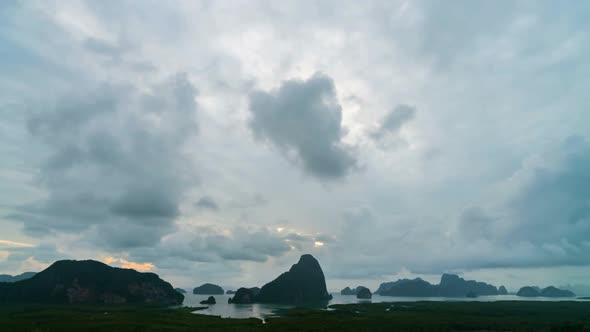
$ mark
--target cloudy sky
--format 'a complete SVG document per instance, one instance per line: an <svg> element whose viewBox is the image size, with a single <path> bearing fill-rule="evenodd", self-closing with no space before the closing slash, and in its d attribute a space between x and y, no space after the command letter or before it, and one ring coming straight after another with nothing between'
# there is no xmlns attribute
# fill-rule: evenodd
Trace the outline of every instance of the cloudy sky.
<svg viewBox="0 0 590 332"><path fill-rule="evenodd" d="M517 288L526 284L590 285L590 23L590 3L544 1L168 1L5 1L0 6L0 274L39 270L58 259L97 259L113 265L153 271L180 287L212 282L231 287L261 285L288 268L303 253L312 253L322 264L330 290L361 283L373 288L383 281L418 275L435 282L443 271Z"/></svg>

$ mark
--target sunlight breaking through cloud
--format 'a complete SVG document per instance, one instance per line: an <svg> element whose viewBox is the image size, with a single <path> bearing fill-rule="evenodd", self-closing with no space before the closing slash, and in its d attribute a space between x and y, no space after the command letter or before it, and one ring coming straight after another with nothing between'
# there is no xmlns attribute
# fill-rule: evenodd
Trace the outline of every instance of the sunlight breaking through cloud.
<svg viewBox="0 0 590 332"><path fill-rule="evenodd" d="M102 260L105 264L128 269L133 269L142 272L147 272L151 271L155 269L155 265L149 262L141 263L129 261L125 259L121 258L117 258L109 256Z"/></svg>

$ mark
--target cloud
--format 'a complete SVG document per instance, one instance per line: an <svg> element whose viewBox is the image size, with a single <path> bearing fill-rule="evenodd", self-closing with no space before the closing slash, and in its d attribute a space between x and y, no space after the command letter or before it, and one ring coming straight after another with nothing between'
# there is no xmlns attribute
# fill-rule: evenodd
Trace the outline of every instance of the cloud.
<svg viewBox="0 0 590 332"><path fill-rule="evenodd" d="M4 261L10 256L11 252L7 251L0 250L0 261Z"/></svg>
<svg viewBox="0 0 590 332"><path fill-rule="evenodd" d="M48 243L43 243L35 246L17 246L2 248L1 253L3 259L0 269L0 273L17 274L28 271L38 272L44 269L56 260L68 259L70 256L59 251L54 244Z"/></svg>
<svg viewBox="0 0 590 332"><path fill-rule="evenodd" d="M336 229L336 239L321 256L332 277L343 278L379 277L406 269L415 273L436 274L452 270L496 269L511 268L560 268L568 266L587 266L590 262L587 254L590 244L586 235L590 233L590 180L587 173L590 168L590 145L586 139L574 135L555 148L525 162L521 167L497 184L499 199L480 206L470 206L458 213L454 226L432 216L428 216L428 223L423 224L414 215L407 224L402 216L391 218L373 209L365 207L345 211L342 217L341 227ZM378 254L386 247L390 255ZM365 266L360 273L354 266Z"/></svg>
<svg viewBox="0 0 590 332"><path fill-rule="evenodd" d="M34 247L35 245L33 244L21 242L12 241L8 240L0 240L0 245L4 246L15 247Z"/></svg>
<svg viewBox="0 0 590 332"><path fill-rule="evenodd" d="M482 238L491 235L491 230L490 228L494 221L492 219L481 207L471 207L464 210L461 215L459 219L459 223L458 227L463 236L467 238L474 239Z"/></svg>
<svg viewBox="0 0 590 332"><path fill-rule="evenodd" d="M145 87L105 83L96 89L82 90L59 98L54 107L33 112L28 121L29 132L45 147L45 159L40 168L38 183L47 193L47 198L21 206L10 216L14 220L22 221L26 233L40 235L55 232L87 232L96 243L116 248L125 248L150 244L174 229L174 219L178 216L180 201L186 191L197 179L186 170L191 166L183 150L185 142L199 131L195 118L197 109L195 98L197 93L186 74L178 74L164 81Z"/></svg>
<svg viewBox="0 0 590 332"><path fill-rule="evenodd" d="M586 235L590 233L590 166L590 144L580 136L572 136L563 142L556 151L548 154L545 163L526 165L512 176L509 182L517 184L514 193L506 203L510 213L507 219L511 220L511 232L516 237L523 237L532 242L538 244L550 243L555 242L561 247L572 254L567 256L577 260L576 248L583 251L584 243L590 244ZM564 246L563 240L569 243L572 247ZM547 162L552 159L556 159L555 163Z"/></svg>
<svg viewBox="0 0 590 332"><path fill-rule="evenodd" d="M201 209L207 209L216 211L220 208L216 202L212 197L208 196L202 196L195 204L195 206Z"/></svg>
<svg viewBox="0 0 590 332"><path fill-rule="evenodd" d="M416 112L415 108L407 105L402 104L398 105L384 117L380 124L369 134L373 139L377 140L382 138L388 134L392 133L396 133L400 130L403 125L409 121L414 118Z"/></svg>
<svg viewBox="0 0 590 332"><path fill-rule="evenodd" d="M269 258L282 256L295 249L311 248L317 236L298 233L294 231L286 232L272 231L265 227L255 226L237 226L229 228L223 228L212 225L208 226L185 226L181 231L165 236L157 245L150 248L139 248L131 251L132 256L138 259L154 262L160 268L160 262L165 262L170 256L182 259L179 264L185 264L181 261L204 262L238 261L245 262L266 262ZM318 234L318 238L327 239L330 237Z"/></svg>
<svg viewBox="0 0 590 332"><path fill-rule="evenodd" d="M125 193L115 201L111 209L111 212L116 215L132 218L148 218L152 217L163 218L175 218L179 212L176 202L172 201L168 193L154 188L135 188Z"/></svg>
<svg viewBox="0 0 590 332"><path fill-rule="evenodd" d="M590 264L590 260L586 254L590 247L586 234L590 233L590 178L587 171L590 167L590 144L584 139L578 136L572 136L554 149L528 160L510 176L499 184L502 199L484 208L479 206L466 208L459 217L455 234L451 236L452 241L449 250L449 261L457 260L450 265L478 268L534 267L578 266ZM470 254L459 252L470 244L472 249Z"/></svg>
<svg viewBox="0 0 590 332"><path fill-rule="evenodd" d="M109 256L102 260L105 264L128 269L133 269L142 272L146 272L154 270L155 267L154 264L148 262L142 263L133 262L122 258L117 258Z"/></svg>
<svg viewBox="0 0 590 332"><path fill-rule="evenodd" d="M230 233L220 232L211 229L209 230L201 229L200 234L194 234L190 241L190 246L196 251L203 253L208 253L217 257L216 259L264 262L270 257L279 256L287 252L292 249L284 239L272 233L264 228L256 229L249 229L241 227L237 227L230 230Z"/></svg>
<svg viewBox="0 0 590 332"><path fill-rule="evenodd" d="M134 262L152 262L166 278L203 279L256 284L285 270L302 251L317 255L332 288L335 277L382 278L402 269L428 273L490 267L481 274L501 276L504 267L532 271L531 275L560 282L573 276L564 264L579 267L581 284L588 281L587 198L585 175L588 134L588 32L587 6L523 2L491 4L483 11L469 1L453 5L430 2L322 2L311 5L251 2L246 6L229 6L213 2L205 7L195 2L159 2L149 7L127 2L1 2L0 120L0 238L33 243L57 243L77 258L115 257ZM59 251L50 257L42 247L22 252L18 247L1 245L2 269L16 269L30 257L42 263L64 257ZM205 216L193 204L209 193L220 208ZM300 181L300 172L321 180L340 179L337 190L321 181ZM399 101L412 101L411 111L395 112ZM575 132L585 137L559 144ZM176 75L186 71L187 89ZM285 227L284 234L275 234L276 227ZM363 172L353 171L362 162ZM326 245L315 249L315 240ZM209 223L209 228L190 228Z"/></svg>
<svg viewBox="0 0 590 332"><path fill-rule="evenodd" d="M230 207L238 209L245 209L259 207L266 205L270 202L263 196L259 194L248 194L241 198L232 200L229 204Z"/></svg>
<svg viewBox="0 0 590 332"><path fill-rule="evenodd" d="M346 130L342 125L342 109L338 102L333 81L330 77L318 73L306 80L285 80L278 89L270 91L255 91L249 95L249 108L252 114L250 126L256 138L270 142L278 148L286 155L293 153L298 164L309 174L322 179L333 179L345 176L356 164L356 159L341 140Z"/></svg>

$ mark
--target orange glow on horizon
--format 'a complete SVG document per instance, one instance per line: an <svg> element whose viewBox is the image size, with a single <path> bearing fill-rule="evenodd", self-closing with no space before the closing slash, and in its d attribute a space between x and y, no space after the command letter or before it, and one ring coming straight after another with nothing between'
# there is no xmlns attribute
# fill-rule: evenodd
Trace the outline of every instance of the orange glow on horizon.
<svg viewBox="0 0 590 332"><path fill-rule="evenodd" d="M103 259L104 264L113 265L112 263L120 263L115 265L117 265L123 268L132 269L142 272L152 271L155 267L155 265L154 264L149 262L141 263L134 262L126 260L122 258L117 258L109 256Z"/></svg>

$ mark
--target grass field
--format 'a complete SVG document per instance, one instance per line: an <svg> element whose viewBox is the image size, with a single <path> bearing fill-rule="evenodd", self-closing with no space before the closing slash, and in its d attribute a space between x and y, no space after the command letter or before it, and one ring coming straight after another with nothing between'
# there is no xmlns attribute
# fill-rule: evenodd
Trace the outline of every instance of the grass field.
<svg viewBox="0 0 590 332"><path fill-rule="evenodd" d="M151 307L111 306L107 307L93 306L13 305L0 305L0 332L21 331L50 332L83 331L349 331L590 331L590 303L576 302L508 302L416 302L334 305L330 311L299 308L283 311L284 317L267 319L265 325L259 319L230 319L191 314L195 308L172 309Z"/></svg>

